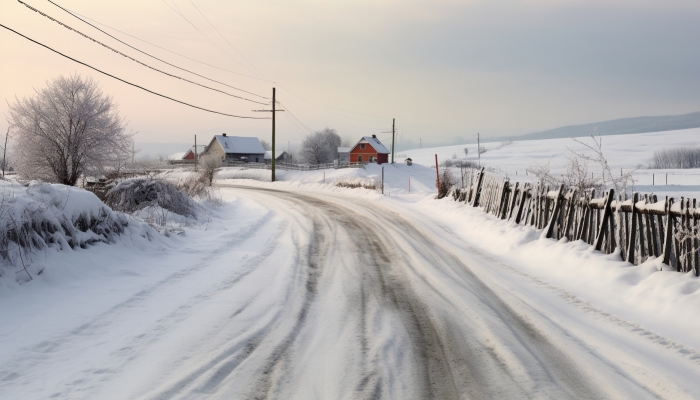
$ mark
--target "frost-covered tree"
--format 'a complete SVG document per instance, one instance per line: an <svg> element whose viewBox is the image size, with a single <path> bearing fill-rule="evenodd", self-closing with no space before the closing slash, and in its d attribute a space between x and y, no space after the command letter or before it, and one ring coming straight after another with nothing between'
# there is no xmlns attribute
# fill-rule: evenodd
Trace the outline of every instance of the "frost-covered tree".
<svg viewBox="0 0 700 400"><path fill-rule="evenodd" d="M46 87L36 91L34 96L16 100L10 107L10 120L16 142L14 149L18 172L25 179L39 179L74 186L82 174L97 176L101 175L114 163L129 157L132 141L131 136L125 132L125 125L112 98L103 94L97 83L90 78L84 79L78 74L67 77L62 76L47 83Z"/></svg>
<svg viewBox="0 0 700 400"><path fill-rule="evenodd" d="M271 144L267 140L261 139L260 141L263 147L266 151L270 151L271 149Z"/></svg>
<svg viewBox="0 0 700 400"><path fill-rule="evenodd" d="M329 163L334 161L337 157L338 153L337 149L341 145L342 140L335 129L327 128L323 130L307 135L301 145L300 154L306 162L312 164Z"/></svg>
<svg viewBox="0 0 700 400"><path fill-rule="evenodd" d="M216 171L221 165L221 161L219 157L211 154L203 156L199 161L199 164L201 168L201 176L207 183L210 187L212 185L214 177Z"/></svg>

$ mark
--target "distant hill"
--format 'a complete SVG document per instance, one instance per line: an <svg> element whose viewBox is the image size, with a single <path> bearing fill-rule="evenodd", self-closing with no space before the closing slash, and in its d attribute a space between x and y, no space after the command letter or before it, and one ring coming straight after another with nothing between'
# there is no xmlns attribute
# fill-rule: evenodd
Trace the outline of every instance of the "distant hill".
<svg viewBox="0 0 700 400"><path fill-rule="evenodd" d="M509 139L515 140L528 140L562 138L588 136L596 128L596 134L605 135L614 135L644 133L666 131L695 128L700 127L700 112L674 116L659 116L626 118L579 125L566 126L539 132L531 133L519 136L514 136Z"/></svg>

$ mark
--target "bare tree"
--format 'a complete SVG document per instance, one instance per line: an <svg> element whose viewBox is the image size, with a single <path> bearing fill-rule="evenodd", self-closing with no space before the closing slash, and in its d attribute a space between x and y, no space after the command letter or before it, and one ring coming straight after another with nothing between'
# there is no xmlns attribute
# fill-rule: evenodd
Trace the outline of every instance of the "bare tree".
<svg viewBox="0 0 700 400"><path fill-rule="evenodd" d="M112 98L103 94L97 83L90 78L84 79L78 74L67 77L60 77L47 83L47 87L36 91L34 96L17 100L10 108L11 125L15 130L16 144L15 149L18 171L22 177L29 179L38 179L70 185L75 185L82 174L97 176L104 174L105 169L114 163L129 157L132 142L130 134L125 133L125 125Z"/></svg>
<svg viewBox="0 0 700 400"><path fill-rule="evenodd" d="M207 155L200 158L199 164L201 168L200 172L202 176L210 186L212 185L214 176L216 169L221 166L221 161L219 157L215 155Z"/></svg>
<svg viewBox="0 0 700 400"><path fill-rule="evenodd" d="M308 135L307 135L302 143L300 151L301 155L306 162L313 164L329 163L334 161L337 157L338 153L338 147L341 145L342 141L336 130L328 128Z"/></svg>

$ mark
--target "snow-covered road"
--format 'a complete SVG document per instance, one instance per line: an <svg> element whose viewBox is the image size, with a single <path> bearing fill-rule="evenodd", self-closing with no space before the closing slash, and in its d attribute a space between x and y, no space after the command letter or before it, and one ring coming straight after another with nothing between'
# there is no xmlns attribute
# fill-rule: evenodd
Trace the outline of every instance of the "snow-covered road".
<svg viewBox="0 0 700 400"><path fill-rule="evenodd" d="M223 189L227 196L255 207L227 223L242 229L212 229L202 247L164 250L158 260L135 257L133 261L155 264L181 262L170 274L143 280L132 293L93 309L75 324L39 335L33 344L0 352L0 398L99 398L132 399L208 398L347 399L557 398L594 399L692 398L700 392L700 355L690 346L677 343L580 299L564 289L530 276L454 233L450 227L396 201L393 209L370 199L338 193L313 193L227 184ZM12 334L3 328L0 337Z"/></svg>

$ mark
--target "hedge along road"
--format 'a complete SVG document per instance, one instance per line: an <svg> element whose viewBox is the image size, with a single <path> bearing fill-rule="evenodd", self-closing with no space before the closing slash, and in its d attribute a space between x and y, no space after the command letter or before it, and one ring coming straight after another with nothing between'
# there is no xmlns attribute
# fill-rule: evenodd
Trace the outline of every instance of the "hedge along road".
<svg viewBox="0 0 700 400"><path fill-rule="evenodd" d="M404 399L511 398L625 398L690 397L689 393L667 382L648 378L652 370L642 366L648 359L630 360L628 354L615 361L614 352L600 352L606 337L620 336L620 332L587 333L587 338L553 322L542 308L484 282L456 255L453 246L443 243L416 224L391 211L364 200L234 185L219 185L235 191L236 195L253 199L268 208L307 225L310 241L298 249L295 285L286 295L288 301L267 327L238 346L248 350L225 368L218 364L198 371L203 376L224 376L196 386L198 391L242 398L398 398ZM485 263L499 262L481 254ZM166 394L181 393L182 385ZM465 244L466 251L479 252Z"/></svg>

